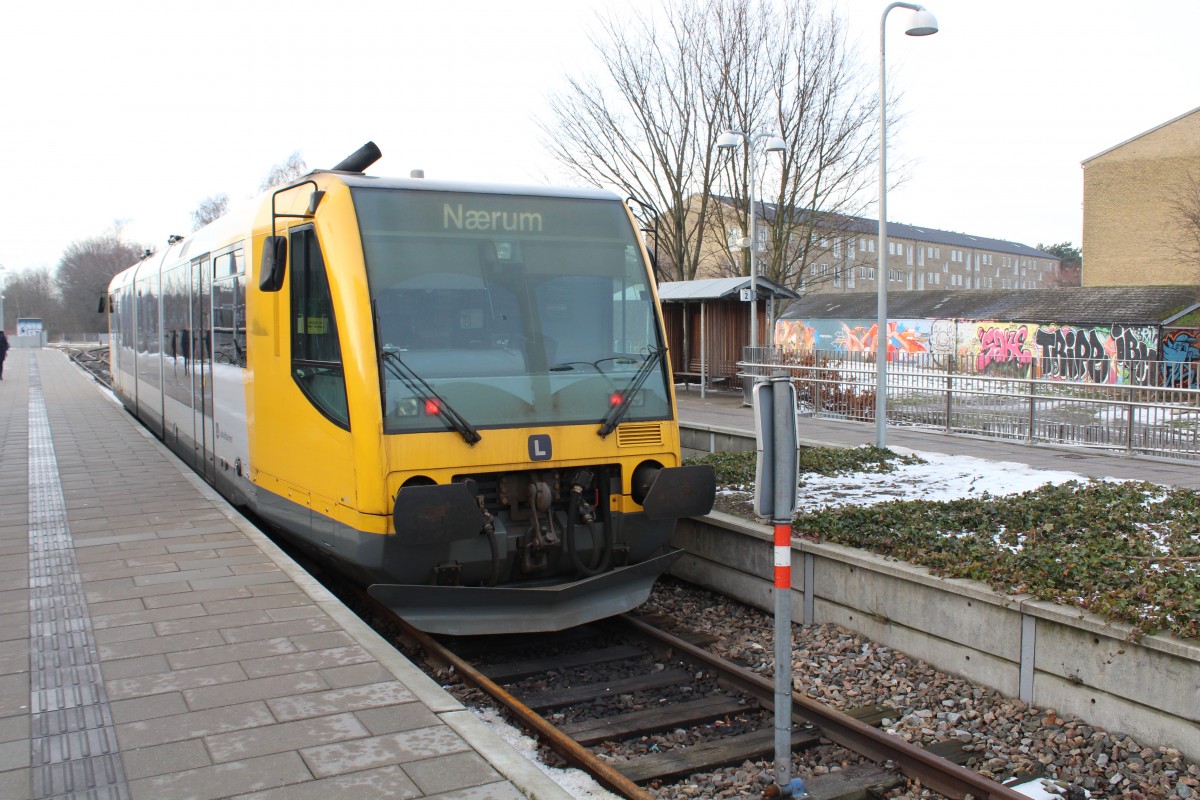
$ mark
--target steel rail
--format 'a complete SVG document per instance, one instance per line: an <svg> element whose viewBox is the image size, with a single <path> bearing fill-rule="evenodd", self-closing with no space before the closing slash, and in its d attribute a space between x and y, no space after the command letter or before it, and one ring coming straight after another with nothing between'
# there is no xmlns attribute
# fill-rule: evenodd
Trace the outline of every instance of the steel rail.
<svg viewBox="0 0 1200 800"><path fill-rule="evenodd" d="M926 750L823 705L797 692L793 692L794 712L819 727L827 738L877 762L892 761L907 776L921 781L922 785L958 800L970 797L976 800L1029 800L1026 796ZM722 658L629 615L622 615L622 619L640 632L656 639L692 659L705 663L737 681L765 704L771 704L774 694L774 683L754 673L731 664Z"/></svg>
<svg viewBox="0 0 1200 800"><path fill-rule="evenodd" d="M572 739L472 666L425 633L416 629L402 619L392 615L407 635L417 642L429 655L450 665L465 679L488 694L512 712L525 726L538 734L549 747L573 765L587 772L606 788L630 800L653 800L653 796Z"/></svg>

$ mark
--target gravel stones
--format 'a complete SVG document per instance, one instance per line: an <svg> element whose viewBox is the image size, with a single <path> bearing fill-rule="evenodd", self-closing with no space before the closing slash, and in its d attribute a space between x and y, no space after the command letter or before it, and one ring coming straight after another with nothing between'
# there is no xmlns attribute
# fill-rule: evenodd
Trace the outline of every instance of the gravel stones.
<svg viewBox="0 0 1200 800"><path fill-rule="evenodd" d="M966 766L1000 780L1014 775L1045 776L1064 798L1105 797L1139 800L1183 798L1200 800L1200 764L1186 762L1176 748L1143 746L1124 733L1104 731L1075 718L1065 718L1052 709L1036 708L939 671L921 661L833 625L794 626L793 683L795 689L843 711L878 703L894 709L882 722L883 729L921 746L947 740L957 740L971 756ZM717 637L710 650L746 665L765 676L772 675L772 617L737 602L682 583L661 580L642 611L680 620L681 625ZM657 796L709 798L762 796L763 783L755 778L773 773L773 764L763 761L692 778L687 785L655 789ZM845 768L857 760L833 745L795 754L792 773L801 778ZM892 798L931 798L939 795L912 786L889 793Z"/></svg>

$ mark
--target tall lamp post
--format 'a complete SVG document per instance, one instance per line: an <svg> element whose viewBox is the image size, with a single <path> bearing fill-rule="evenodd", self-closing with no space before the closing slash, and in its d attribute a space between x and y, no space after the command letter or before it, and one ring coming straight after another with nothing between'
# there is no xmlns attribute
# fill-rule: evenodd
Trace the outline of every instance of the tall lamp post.
<svg viewBox="0 0 1200 800"><path fill-rule="evenodd" d="M724 150L732 150L741 140L749 150L749 210L748 236L750 253L751 307L750 347L754 348L758 346L757 327L757 271L755 251L757 245L756 238L757 195L756 191L754 153L755 145L761 141L765 142L762 148L764 152L780 152L786 149L786 143L779 134L764 132L751 135L741 131L727 130L719 136L716 143L718 148Z"/></svg>
<svg viewBox="0 0 1200 800"><path fill-rule="evenodd" d="M888 314L887 309L888 274L886 193L887 189L887 152L885 39L887 15L891 10L898 7L914 11L905 32L911 36L925 36L937 33L938 27L935 17L922 6L906 2L894 2L886 7L881 17L880 30L880 132L878 245L876 357L877 361L876 420L877 448L886 448L887 377Z"/></svg>

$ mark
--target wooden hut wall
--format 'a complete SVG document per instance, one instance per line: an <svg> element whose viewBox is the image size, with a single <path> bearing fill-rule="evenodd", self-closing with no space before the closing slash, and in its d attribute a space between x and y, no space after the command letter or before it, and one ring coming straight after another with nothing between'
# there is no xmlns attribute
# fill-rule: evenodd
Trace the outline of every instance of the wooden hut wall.
<svg viewBox="0 0 1200 800"><path fill-rule="evenodd" d="M686 371L683 341L683 321L685 317L684 303L672 302L661 305L666 333L667 345L671 366L674 371ZM698 315L698 306L696 311Z"/></svg>
<svg viewBox="0 0 1200 800"><path fill-rule="evenodd" d="M748 344L749 306L738 300L718 300L708 302L705 323L708 344L706 352L708 374L715 378L732 377L738 372L737 364L743 357L743 348ZM690 323L695 342L700 342L700 314L696 313ZM699 371L700 350L693 347L692 360L695 370ZM760 314L760 330L762 321Z"/></svg>
<svg viewBox="0 0 1200 800"><path fill-rule="evenodd" d="M706 370L712 378L734 377L738 371L737 362L743 358L743 347L748 344L748 305L737 300L692 301L663 303L663 312L672 367L677 372L700 373L701 355L701 302L705 303L705 331L708 341ZM760 303L760 337L765 344L769 341L764 308ZM684 352L683 329L685 319L688 326L688 353Z"/></svg>

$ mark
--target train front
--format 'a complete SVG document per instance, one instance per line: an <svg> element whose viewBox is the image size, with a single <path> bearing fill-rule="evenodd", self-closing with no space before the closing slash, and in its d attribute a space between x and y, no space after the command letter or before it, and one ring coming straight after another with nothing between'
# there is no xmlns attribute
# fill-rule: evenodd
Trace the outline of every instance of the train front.
<svg viewBox="0 0 1200 800"><path fill-rule="evenodd" d="M427 631L456 634L557 630L629 610L646 600L655 580L678 556L666 547L677 518L708 513L715 490L711 468L681 466L668 362L652 278L632 220L617 196L599 192L467 191L442 187L396 189L365 182L351 188L362 239L378 346L387 490L394 499L393 524L384 548L381 579L369 593Z"/></svg>

